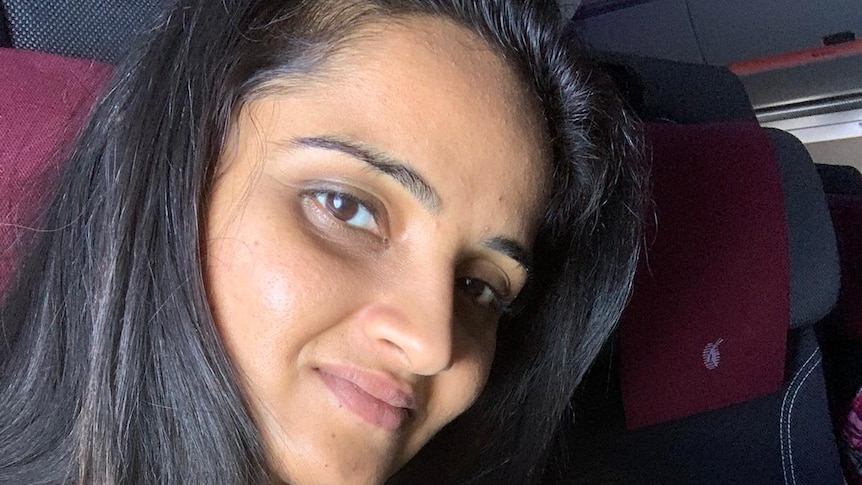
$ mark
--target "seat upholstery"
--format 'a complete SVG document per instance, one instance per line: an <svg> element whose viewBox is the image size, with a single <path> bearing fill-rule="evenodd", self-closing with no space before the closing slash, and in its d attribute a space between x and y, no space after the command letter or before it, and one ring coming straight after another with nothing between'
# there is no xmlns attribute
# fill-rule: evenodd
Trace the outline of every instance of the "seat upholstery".
<svg viewBox="0 0 862 485"><path fill-rule="evenodd" d="M825 165L817 167L823 181L824 189L828 195L828 202L837 236L841 268L841 291L837 311L840 315L844 331L855 341L862 343L862 173L850 166L830 166Z"/></svg>
<svg viewBox="0 0 862 485"><path fill-rule="evenodd" d="M836 233L841 264L841 289L839 301L833 312L818 327L818 335L824 351L824 365L828 386L831 411L841 452L846 477L851 484L862 484L862 389L862 295L862 174L853 167L823 165L818 167L827 194L831 214Z"/></svg>
<svg viewBox="0 0 862 485"><path fill-rule="evenodd" d="M829 204L838 237L838 244L841 256L842 278L840 309L843 315L845 327L848 333L856 341L862 344L862 196L849 194L831 194L829 198Z"/></svg>
<svg viewBox="0 0 862 485"><path fill-rule="evenodd" d="M823 184L824 190L827 194L846 195L862 195L862 174L855 167L843 165L834 165L818 164L817 169Z"/></svg>
<svg viewBox="0 0 862 485"><path fill-rule="evenodd" d="M836 419L845 470L849 483L862 485L862 388L862 311L862 195L848 194L830 194L830 208L837 235L842 264L842 290L835 317L838 329L834 329L829 339L823 343L824 349L835 350L829 357L826 370L832 381L833 415Z"/></svg>
<svg viewBox="0 0 862 485"><path fill-rule="evenodd" d="M734 74L724 67L648 58L626 54L602 52L593 55L606 69L611 70L614 78L626 94L630 103L645 121L666 121L685 124L742 121L757 122L743 84Z"/></svg>
<svg viewBox="0 0 862 485"><path fill-rule="evenodd" d="M583 446L576 449L573 462L577 471L595 476L597 470L613 470L626 483L665 484L731 484L770 483L827 485L843 483L836 442L829 415L820 349L810 319L827 313L834 303L835 287L811 285L811 290L822 294L804 301L819 307L803 309L787 299L794 294L791 274L805 274L793 268L791 241L805 241L789 234L815 231L817 240L832 237L830 225L809 223L829 218L823 203L819 214L790 215L791 205L805 201L804 190L795 203L782 192L795 184L737 162L724 164L726 156L753 164L772 164L773 174L791 178L804 169L779 169L777 161L753 146L771 145L769 135L754 124L728 124L651 127L648 139L661 145L654 148L654 164L670 164L654 173L658 213L657 236L648 245L641 271L656 274L670 259L676 281L667 292L663 280L639 278L621 332L618 357L601 362L620 372L620 394L600 391L607 388L606 366L594 369L582 400L593 400L580 418L591 420L587 433L582 431ZM706 210L703 225L661 225L670 210L690 214L693 204L726 212L732 203L716 203L716 196L733 194L727 186L735 184L758 186L773 202L763 210L773 223L788 224L786 232L770 230L761 236L772 234L773 241L747 237L748 224L724 224L704 238L693 238L684 233L712 222ZM733 242L742 250L757 244L762 260L750 259L752 279L728 265L746 297L727 291L718 292L710 277L721 281L722 265L708 260L701 266L673 261L675 244L701 244L687 253L702 251L704 260L716 254L716 238ZM786 359L768 339L740 353L722 343L712 359L693 351L714 342L706 338L715 330L715 339L730 331L727 341L770 338L786 344ZM810 263L832 269L831 279L837 279L837 261L833 239L832 250L809 254L817 260ZM665 367L666 376L649 369L655 358L700 368L672 376L673 367ZM732 365L748 358L750 366L759 366L778 378L757 389L750 387L753 381L775 378ZM758 284L756 266L770 261L786 268L782 284L780 271L766 270ZM668 331L677 333L664 347L657 347L649 332L663 338ZM683 298L690 300L682 312L668 313ZM633 321L641 328L634 339L626 330ZM638 420L636 408L646 406L648 420ZM810 160L796 157L786 163L810 164ZM663 189L661 177L669 177L675 183ZM733 370L724 388L721 372ZM659 284L643 293L639 285ZM686 187L684 177L694 178L692 187ZM717 316L710 316L705 310L718 309ZM664 249L650 253L656 245L664 245ZM761 179L743 181L760 173ZM687 155L675 158L675 150ZM651 406L639 401L653 399Z"/></svg>
<svg viewBox="0 0 862 485"><path fill-rule="evenodd" d="M0 290L4 287L13 266L32 231L28 229L38 215L36 210L44 200L64 153L63 146L76 135L100 88L106 81L111 71L111 67L96 62L65 58L54 55L0 48L0 92L5 93L0 98Z"/></svg>
<svg viewBox="0 0 862 485"><path fill-rule="evenodd" d="M814 324L826 317L837 300L841 285L839 260L834 229L830 218L827 199L820 177L810 155L803 144L791 134L772 128L766 130L774 148L781 174L789 227L808 228L789 232L789 241L791 264L791 325L796 328Z"/></svg>
<svg viewBox="0 0 862 485"><path fill-rule="evenodd" d="M606 479L613 483L676 484L725 483L843 484L833 430L830 426L823 371L823 356L811 323L831 309L837 294L838 271L834 237L824 199L809 158L791 154L778 137L758 129L752 107L739 80L726 69L618 54L601 53L596 57L610 66L630 104L644 120L684 124L676 130L704 130L703 124L749 123L740 135L760 137L757 146L770 145L781 182L781 199L787 213L774 219L786 221L789 311L783 322L759 322L784 327L786 359L760 364L785 369L779 390L722 407L718 406L725 394L690 395L710 381L688 383L678 375L666 376L657 372L642 384L643 394L624 390L623 380L636 384L641 365L654 366L648 343L630 337L665 332L669 322L657 317L642 323L640 332L626 333L626 324L635 314L625 316L620 334L608 344L573 402L577 424L573 431L578 443L572 454L573 473L592 483ZM721 161L710 158L717 152L732 153L736 144L739 158L762 158L762 150L748 151L749 142L739 144L722 136L725 143L709 148L708 138L689 155L697 166L707 166L702 178L693 182L705 192L727 190L723 185L749 176L749 169L734 162L731 174L721 174ZM637 400L654 394L649 385L677 394L662 397L673 404L640 423L632 421L632 408L650 406ZM688 337L708 334L715 319L699 320L683 318L669 325L677 334ZM694 340L675 346L672 338L663 349L672 354L657 357L672 362L675 356L696 363L691 351ZM718 355L706 346L720 340L703 341L702 365L718 363L721 370L730 356L718 345ZM752 304L751 298L715 300L711 290L699 295L704 306ZM677 204L696 203L700 196L681 181L676 184L689 198L677 197ZM679 305L672 298L655 288L655 305ZM651 272L664 263L646 254L645 266ZM625 355L632 347L642 356L633 360ZM757 295L761 285L748 283L748 290ZM623 360L628 360L625 380L620 374ZM744 372L736 376L744 383L751 377ZM698 330L688 330L686 326L706 325ZM693 169L688 174L695 179L700 175ZM657 188L656 205L663 204ZM662 231L662 218L659 212L658 231ZM668 390L668 382L682 383ZM713 177L718 188L708 186ZM713 410L692 413L696 408ZM704 311L692 305L698 315ZM738 243L749 244L743 236Z"/></svg>

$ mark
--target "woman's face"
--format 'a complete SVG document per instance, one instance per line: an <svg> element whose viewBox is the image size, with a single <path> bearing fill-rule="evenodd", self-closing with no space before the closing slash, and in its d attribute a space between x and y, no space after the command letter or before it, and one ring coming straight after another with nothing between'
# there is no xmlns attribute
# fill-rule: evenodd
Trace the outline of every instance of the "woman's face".
<svg viewBox="0 0 862 485"><path fill-rule="evenodd" d="M318 75L282 87L246 105L237 118L210 195L207 218L206 283L215 318L226 348L242 377L252 411L267 446L274 477L295 484L379 484L397 471L439 430L475 402L485 383L493 360L499 309L518 294L525 282L531 242L545 198L546 145L537 107L510 69L479 38L448 22L427 18L417 18L364 30L365 34Z"/></svg>

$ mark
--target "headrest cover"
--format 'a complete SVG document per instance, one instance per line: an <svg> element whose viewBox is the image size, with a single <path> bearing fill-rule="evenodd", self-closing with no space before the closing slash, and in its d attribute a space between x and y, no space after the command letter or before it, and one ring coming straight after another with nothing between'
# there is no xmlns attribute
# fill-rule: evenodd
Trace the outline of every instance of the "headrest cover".
<svg viewBox="0 0 862 485"><path fill-rule="evenodd" d="M20 255L17 250L19 240L30 232L23 228L31 222L32 211L38 207L44 196L60 158L57 152L63 143L76 135L98 92L110 73L110 67L97 63L32 52L0 48L0 94L0 159L0 292L4 288L10 272Z"/></svg>
<svg viewBox="0 0 862 485"><path fill-rule="evenodd" d="M627 423L630 430L739 403L777 391L783 382L790 307L789 300L790 286L788 241L781 181L773 151L765 132L753 122L686 126L653 124L646 130L653 154L653 188L657 227L653 227L635 281L634 295L621 323L621 383Z"/></svg>
<svg viewBox="0 0 862 485"><path fill-rule="evenodd" d="M801 142L791 134L775 129L766 129L775 151L782 178L789 232L791 280L791 326L795 328L815 323L824 318L833 308L837 300L840 287L840 268L834 232L829 214L829 209L818 172L807 150Z"/></svg>

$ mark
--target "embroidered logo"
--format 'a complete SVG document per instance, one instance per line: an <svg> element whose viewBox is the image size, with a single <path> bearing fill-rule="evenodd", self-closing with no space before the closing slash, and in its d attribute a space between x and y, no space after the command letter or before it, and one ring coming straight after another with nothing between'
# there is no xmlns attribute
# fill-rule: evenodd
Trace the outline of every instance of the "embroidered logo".
<svg viewBox="0 0 862 485"><path fill-rule="evenodd" d="M723 343L724 339L720 338L716 341L708 344L704 347L702 354L703 363L708 370L714 370L719 366L721 358L719 347L719 345Z"/></svg>

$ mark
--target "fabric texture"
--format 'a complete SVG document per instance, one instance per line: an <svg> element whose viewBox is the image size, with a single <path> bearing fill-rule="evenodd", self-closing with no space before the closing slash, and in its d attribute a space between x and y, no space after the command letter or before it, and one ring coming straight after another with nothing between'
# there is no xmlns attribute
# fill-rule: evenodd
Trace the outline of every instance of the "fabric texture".
<svg viewBox="0 0 862 485"><path fill-rule="evenodd" d="M801 142L791 134L775 129L766 129L775 151L781 176L788 222L791 269L791 326L798 327L814 324L822 319L830 312L837 301L841 283L840 266L835 235L829 215L827 200L818 172L807 150Z"/></svg>
<svg viewBox="0 0 862 485"><path fill-rule="evenodd" d="M159 10L160 4L168 0L54 0L49 2L41 0L4 0L6 5L12 47L58 54L66 56L99 60L104 62L115 63L125 54L135 36L150 27Z"/></svg>
<svg viewBox="0 0 862 485"><path fill-rule="evenodd" d="M808 327L789 331L789 338L786 386L778 392L720 409L631 431L614 428L613 422L603 422L581 447L573 452L574 473L596 475L596 480L584 483L605 483L604 477L623 476L626 480L612 483L640 483L652 485L699 485L703 484L740 485L843 485L844 481L835 434L832 429L827 403L821 355L813 329ZM613 408L616 403L603 401L605 408ZM613 476L602 470L613 470Z"/></svg>
<svg viewBox="0 0 862 485"><path fill-rule="evenodd" d="M653 153L653 193L657 225L647 237L647 248L636 276L634 294L621 323L621 383L628 427L632 429L709 411L777 392L784 380L786 337L789 327L789 297L790 291L788 238L780 176L771 145L759 125L745 123L683 126L653 124L647 130Z"/></svg>
<svg viewBox="0 0 862 485"><path fill-rule="evenodd" d="M29 228L38 214L34 212L41 204L57 170L57 165L64 155L62 146L76 135L100 88L106 81L111 71L110 67L96 62L64 58L53 55L7 49L0 49L0 92L5 93L0 98L0 290L4 287L24 242L32 232Z"/></svg>

